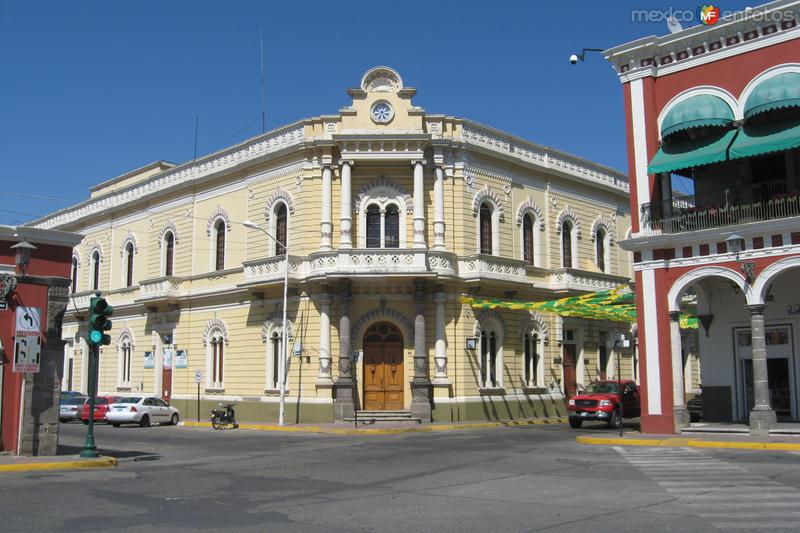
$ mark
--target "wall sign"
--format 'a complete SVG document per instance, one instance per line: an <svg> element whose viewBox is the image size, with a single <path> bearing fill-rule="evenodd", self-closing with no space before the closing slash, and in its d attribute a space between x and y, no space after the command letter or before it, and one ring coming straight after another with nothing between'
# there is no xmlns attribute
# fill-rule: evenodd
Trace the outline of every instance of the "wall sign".
<svg viewBox="0 0 800 533"><path fill-rule="evenodd" d="M177 350L175 360L175 368L188 368L188 357L187 350Z"/></svg>
<svg viewBox="0 0 800 533"><path fill-rule="evenodd" d="M154 361L153 352L151 351L147 351L145 352L144 353L144 368L147 369L153 369L154 367Z"/></svg>
<svg viewBox="0 0 800 533"><path fill-rule="evenodd" d="M17 336L15 342L15 353L13 365L13 372L18 373L38 373L40 368L40 358L41 352L40 337L37 335L29 336Z"/></svg>

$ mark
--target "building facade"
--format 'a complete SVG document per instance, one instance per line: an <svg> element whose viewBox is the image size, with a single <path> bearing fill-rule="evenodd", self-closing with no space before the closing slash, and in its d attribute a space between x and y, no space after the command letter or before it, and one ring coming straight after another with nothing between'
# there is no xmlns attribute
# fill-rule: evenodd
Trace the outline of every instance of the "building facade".
<svg viewBox="0 0 800 533"><path fill-rule="evenodd" d="M26 455L56 455L58 442L60 387L64 346L61 324L69 300L70 268L73 247L82 241L82 235L59 231L0 225L0 451ZM25 347L28 341L38 344L39 357L26 358L17 351L17 340ZM29 251L21 254L18 249L21 244ZM34 367L26 364L35 361Z"/></svg>
<svg viewBox="0 0 800 533"><path fill-rule="evenodd" d="M366 72L357 88L347 90L353 101L336 114L305 119L179 167L161 161L96 186L89 200L35 222L36 227L77 230L86 236L73 253L73 298L65 320L65 388L86 390L86 310L91 292L100 289L114 307L113 345L101 350L99 390L118 394L155 393L173 401L187 417L204 417L216 401L238 401L241 420L274 421L277 417L283 326L284 274L288 276L287 421L316 422L347 418L356 409L410 411L423 420L463 420L553 416L563 411L563 393L601 376L616 376L613 339L631 325L516 312L474 310L458 301L463 294L536 301L616 287L631 280L629 255L616 244L630 231L627 176L591 162L464 119L429 114L411 102L415 93L392 68L378 67ZM623 377L635 376L636 366L630 349L621 356ZM198 414L194 403L198 390L203 403Z"/></svg>
<svg viewBox="0 0 800 533"><path fill-rule="evenodd" d="M701 25L663 37L648 37L604 51L624 85L631 190L632 236L620 245L634 253L644 400L642 426L645 432L677 433L688 424L680 375L682 344L677 320L686 300L694 301L701 326L698 340L705 414L708 421L749 422L752 433L763 434L776 425L776 420L797 419L800 406L797 385L800 374L800 344L795 340L800 324L800 302L796 288L800 279L800 81L800 4L796 0L775 2L726 17L711 26Z"/></svg>

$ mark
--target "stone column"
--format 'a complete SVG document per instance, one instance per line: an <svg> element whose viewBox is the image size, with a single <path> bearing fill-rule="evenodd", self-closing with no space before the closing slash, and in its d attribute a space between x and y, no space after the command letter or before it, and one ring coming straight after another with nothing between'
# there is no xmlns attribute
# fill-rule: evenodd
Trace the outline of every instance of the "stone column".
<svg viewBox="0 0 800 533"><path fill-rule="evenodd" d="M680 327L680 311L673 311L669 313L670 323L671 345L671 354L673 389L673 414L675 433L681 433L682 429L690 425L690 418L685 403L682 350Z"/></svg>
<svg viewBox="0 0 800 533"><path fill-rule="evenodd" d="M764 317L765 305L748 305L747 307L751 314L752 371L753 379L754 406L750 413L749 423L752 436L765 436L769 434L769 429L776 428L776 415L770 404L770 394L768 380L767 359L765 338Z"/></svg>
<svg viewBox="0 0 800 533"><path fill-rule="evenodd" d="M443 166L437 164L435 168L434 197L434 243L433 250L442 251L445 249L445 231L444 208L444 170Z"/></svg>
<svg viewBox="0 0 800 533"><path fill-rule="evenodd" d="M330 251L332 248L332 211L331 207L332 191L332 170L330 165L323 166L322 181L322 208L320 228L320 238L321 236L320 247L320 251Z"/></svg>
<svg viewBox="0 0 800 533"><path fill-rule="evenodd" d="M320 335L319 358L319 372L317 384L328 385L332 383L331 353L330 310L330 306L332 299L327 287L323 287L320 297Z"/></svg>
<svg viewBox="0 0 800 533"><path fill-rule="evenodd" d="M435 344L435 381L445 381L448 379L447 368L446 340L445 337L445 306L446 296L440 285L434 297L435 305L435 333L436 337Z"/></svg>
<svg viewBox="0 0 800 533"><path fill-rule="evenodd" d="M425 320L425 280L421 279L414 280L415 290L414 294L415 306L414 335L414 374L411 385L412 397L411 408L412 416L418 417L425 422L431 422L432 418L431 405L432 394L430 381L428 375L428 354L426 341Z"/></svg>
<svg viewBox="0 0 800 533"><path fill-rule="evenodd" d="M413 248L418 249L426 249L425 234L425 216L424 212L425 208L424 189L424 160L413 160L412 164L414 168L413 219Z"/></svg>
<svg viewBox="0 0 800 533"><path fill-rule="evenodd" d="M350 318L351 284L350 280L341 280L339 300L340 317L339 324L339 353L338 366L339 374L334 386L335 391L334 406L334 412L335 420L341 420L354 416L353 390L354 386L351 361L349 357L351 349L350 342Z"/></svg>
<svg viewBox="0 0 800 533"><path fill-rule="evenodd" d="M340 242L339 247L343 249L352 249L352 201L351 178L351 168L354 162L352 161L341 160L341 184L340 213Z"/></svg>

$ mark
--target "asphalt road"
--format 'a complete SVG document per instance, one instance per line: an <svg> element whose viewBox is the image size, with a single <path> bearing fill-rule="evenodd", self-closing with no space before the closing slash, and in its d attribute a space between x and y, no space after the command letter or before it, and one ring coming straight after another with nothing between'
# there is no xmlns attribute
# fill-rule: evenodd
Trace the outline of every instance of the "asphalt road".
<svg viewBox="0 0 800 533"><path fill-rule="evenodd" d="M458 532L533 531L712 531L718 529L757 530L795 529L800 520L800 455L784 452L720 451L687 449L587 447L574 443L577 433L606 434L600 427L577 431L564 427L539 426L384 436L342 436L176 427L116 428L98 425L95 438L102 453L119 457L119 467L106 470L2 474L0 481L0 531L326 531ZM61 425L63 452L77 453L86 429L80 424Z"/></svg>

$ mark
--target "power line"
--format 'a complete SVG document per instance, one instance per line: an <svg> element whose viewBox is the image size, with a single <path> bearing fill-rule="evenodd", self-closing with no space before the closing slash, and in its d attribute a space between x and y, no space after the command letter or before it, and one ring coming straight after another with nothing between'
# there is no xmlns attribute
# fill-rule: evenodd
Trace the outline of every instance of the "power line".
<svg viewBox="0 0 800 533"><path fill-rule="evenodd" d="M2 194L8 195L34 199L41 200L61 202L67 204L71 204L75 203L74 201L66 200L59 198L31 194L25 193L21 193L6 191Z"/></svg>

